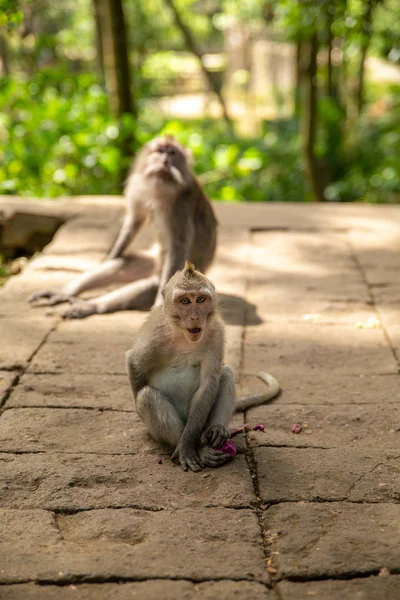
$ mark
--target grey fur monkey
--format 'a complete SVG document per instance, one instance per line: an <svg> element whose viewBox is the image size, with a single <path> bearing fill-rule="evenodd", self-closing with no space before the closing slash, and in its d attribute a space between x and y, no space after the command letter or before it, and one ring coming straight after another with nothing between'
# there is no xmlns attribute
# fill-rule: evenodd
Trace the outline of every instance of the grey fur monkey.
<svg viewBox="0 0 400 600"><path fill-rule="evenodd" d="M63 318L83 318L96 313L106 313L129 309L145 309L162 303L162 290L171 276L178 270L182 269L186 259L194 261L202 271L206 271L214 257L217 238L217 222L211 205L201 188L192 170L190 152L170 135L154 139L146 144L138 154L128 178L124 192L127 206L126 215L116 241L105 262L73 279L60 293L45 290L36 292L29 299L30 303L45 299L48 306L68 301L73 305L62 313ZM124 251L147 220L153 221L157 231L161 248L160 256L156 259L138 255L122 257ZM114 283L125 284L111 292L87 301L75 298L82 292Z"/></svg>
<svg viewBox="0 0 400 600"><path fill-rule="evenodd" d="M155 440L165 442L174 448L172 459L179 462L184 470L198 471L205 467L218 467L230 459L229 455L218 450L230 436L228 425L234 410L242 410L265 402L276 396L281 391L278 383L270 374L262 372L260 376L268 386L265 393L249 396L236 400L232 369L223 365L224 351L224 323L218 309L217 295L213 284L188 261L183 270L176 273L168 282L163 292L165 304L153 309L137 335L134 347L126 353L127 371L138 414Z"/></svg>

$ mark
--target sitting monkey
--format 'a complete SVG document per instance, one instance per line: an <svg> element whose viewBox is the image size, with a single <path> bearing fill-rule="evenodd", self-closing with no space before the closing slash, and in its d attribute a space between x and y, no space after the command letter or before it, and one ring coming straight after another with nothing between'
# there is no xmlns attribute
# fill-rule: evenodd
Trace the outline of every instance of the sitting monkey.
<svg viewBox="0 0 400 600"><path fill-rule="evenodd" d="M29 302L46 299L49 306L68 301L73 305L62 313L63 318L83 318L96 313L107 313L128 309L147 309L162 302L161 291L174 273L183 268L186 259L193 261L204 273L214 258L217 236L217 222L211 205L201 188L193 172L189 152L171 136L165 135L154 139L146 144L138 154L126 183L125 194L127 206L126 215L117 239L104 263L80 275L67 284L60 293L44 290L31 295ZM154 224L158 234L161 250L158 259L138 255L122 257L124 251L147 220ZM84 291L114 283L125 284L113 291L87 301L76 299Z"/></svg>
<svg viewBox="0 0 400 600"><path fill-rule="evenodd" d="M203 468L220 466L229 459L229 455L219 450L230 436L228 425L234 410L242 410L263 403L276 396L280 390L278 382L268 373L260 373L261 378L268 384L267 392L236 400L232 369L223 365L224 351L224 323L218 309L218 300L214 285L187 260L183 270L174 274L163 290L164 305L154 308L139 331L133 348L126 353L127 369L137 411L155 440L165 442L174 448L172 459L180 462L184 470L198 471Z"/></svg>

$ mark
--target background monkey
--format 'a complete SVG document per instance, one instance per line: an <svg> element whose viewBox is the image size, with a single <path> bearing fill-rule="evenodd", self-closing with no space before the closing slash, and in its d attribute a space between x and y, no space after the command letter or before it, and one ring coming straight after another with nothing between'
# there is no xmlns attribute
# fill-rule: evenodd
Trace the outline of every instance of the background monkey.
<svg viewBox="0 0 400 600"><path fill-rule="evenodd" d="M166 442L175 449L171 459L179 461L184 470L198 471L205 467L217 467L229 459L228 455L218 450L230 436L228 425L233 412L263 403L277 395L281 391L278 383L269 373L262 373L262 379L269 385L265 393L245 397L236 402L232 369L223 365L224 349L224 323L219 313L217 295L213 284L187 261L185 267L171 278L163 291L164 305L153 309L137 335L133 349L126 353L128 375L138 413L147 426L154 440Z"/></svg>
<svg viewBox="0 0 400 600"><path fill-rule="evenodd" d="M127 206L126 215L116 241L105 262L75 278L59 293L48 291L38 291L29 298L31 303L46 298L48 306L68 301L74 304L62 314L64 318L83 318L95 313L105 313L128 309L143 309L162 303L161 291L174 273L183 268L186 259L192 260L204 273L210 265L215 254L217 235L217 222L211 205L201 188L192 170L189 152L171 136L165 135L154 139L146 144L138 154L126 183L125 194ZM137 255L122 258L121 255L147 220L153 221L158 234L161 250L158 259ZM77 300L76 296L85 291L114 283L125 283L122 287L89 301Z"/></svg>

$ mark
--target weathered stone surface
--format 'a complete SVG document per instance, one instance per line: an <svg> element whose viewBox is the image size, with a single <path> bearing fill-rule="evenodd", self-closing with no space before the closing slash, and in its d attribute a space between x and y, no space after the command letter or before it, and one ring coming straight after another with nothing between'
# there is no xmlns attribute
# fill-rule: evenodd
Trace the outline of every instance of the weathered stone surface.
<svg viewBox="0 0 400 600"><path fill-rule="evenodd" d="M0 407L2 402L10 390L17 377L17 372L9 371L0 371Z"/></svg>
<svg viewBox="0 0 400 600"><path fill-rule="evenodd" d="M262 584L255 582L223 580L218 582L193 583L188 581L148 580L149 581L131 583L75 584L61 586L26 584L18 584L10 586L5 585L0 588L2 600L111 600L132 600L132 598L140 598L140 600L191 600L195 598L199 600L251 600L257 598L257 600L275 600L276 596L274 592L268 589Z"/></svg>
<svg viewBox="0 0 400 600"><path fill-rule="evenodd" d="M281 600L309 600L311 599L320 600L397 600L400 596L400 576L396 575L391 575L382 577L373 576L365 578L346 581L333 581L335 580L306 582L307 583L280 582L277 587Z"/></svg>
<svg viewBox="0 0 400 600"><path fill-rule="evenodd" d="M255 448L260 495L264 503L302 500L313 501L350 500L360 502L397 502L400 498L400 458L394 454L391 458L373 449L362 451L355 451L350 448L338 448L325 450L309 448Z"/></svg>
<svg viewBox="0 0 400 600"><path fill-rule="evenodd" d="M2 228L1 245L2 252L11 252L16 248L22 248L30 253L40 250L52 237L62 222L59 218L53 215L41 214L35 214L35 211L23 210L15 210L5 221Z"/></svg>
<svg viewBox="0 0 400 600"><path fill-rule="evenodd" d="M64 341L49 342L39 350L29 366L29 373L69 373L90 374L94 375L98 373L109 374L126 374L125 353L132 345L132 339L130 335L105 336L100 330L96 335L90 337L82 336L81 340L73 341L64 336Z"/></svg>
<svg viewBox="0 0 400 600"><path fill-rule="evenodd" d="M277 366L295 367L299 369L307 367L310 371L334 371L338 374L353 374L358 375L390 373L398 373L398 366L388 345L381 329L358 328L340 325L336 327L320 324L296 324L295 328L291 323L270 323L247 328L244 352L244 370L248 372L256 372L267 365L270 370Z"/></svg>
<svg viewBox="0 0 400 600"><path fill-rule="evenodd" d="M71 272L71 277L76 276L82 272L95 267L100 262L103 257L103 253L91 251L91 252L80 253L76 256L69 254L56 255L52 254L42 254L30 261L29 268L34 271L41 270L49 271L56 270L65 270Z"/></svg>
<svg viewBox="0 0 400 600"><path fill-rule="evenodd" d="M205 509L154 512L129 509L85 511L74 515L61 515L57 517L46 511L0 510L0 583L20 582L35 579L41 582L67 582L79 577L79 581L118 578L143 579L161 578L190 579L194 581L225 578L236 580L244 579L266 581L265 561L257 518L252 511L211 508ZM227 560L226 556L234 556L236 560ZM25 561L28 553L30 562Z"/></svg>
<svg viewBox="0 0 400 600"><path fill-rule="evenodd" d="M54 323L53 319L44 319L37 316L18 317L0 317L1 342L0 347L0 369L11 370L25 368L33 355L37 350L52 327Z"/></svg>
<svg viewBox="0 0 400 600"><path fill-rule="evenodd" d="M44 250L44 255L67 255L72 256L88 252L98 252L104 255L110 248L117 234L120 223L120 218L101 218L91 219L85 216L70 220L63 225L56 234L51 242Z"/></svg>
<svg viewBox="0 0 400 600"><path fill-rule="evenodd" d="M400 374L374 375L367 374L363 376L338 374L334 371L328 372L324 370L279 366L271 368L267 363L263 369L272 373L278 380L281 385L282 391L279 397L273 402L278 405L305 404L375 404L379 405L400 401ZM258 393L265 390L265 384L255 374L242 376L241 381L242 394Z"/></svg>
<svg viewBox="0 0 400 600"><path fill-rule="evenodd" d="M400 533L400 504L351 504L343 502L330 502L322 504L301 503L297 504L289 503L270 507L265 516L264 524L271 542L272 562L279 578L341 578L366 574L377 574L382 567L398 573L400 566L400 555L398 549L398 541Z"/></svg>
<svg viewBox="0 0 400 600"><path fill-rule="evenodd" d="M8 280L6 286L0 290L0 314L5 317L10 317L15 315L35 318L36 317L43 317L46 311L41 307L35 306L28 304L28 299L29 295L38 290L43 289L49 290L60 289L71 277L71 273L56 271L35 271L28 267L19 274L12 277Z"/></svg>
<svg viewBox="0 0 400 600"><path fill-rule="evenodd" d="M128 379L125 374L115 375L95 374L67 373L63 372L51 375L26 373L21 379L18 385L12 393L7 402L7 407L41 407L88 408L109 409L129 411L135 410Z"/></svg>
<svg viewBox="0 0 400 600"><path fill-rule="evenodd" d="M78 452L109 454L137 453L147 437L145 427L135 412L104 411L85 409L14 408L5 411L0 420L0 448L5 451L18 452Z"/></svg>
<svg viewBox="0 0 400 600"><path fill-rule="evenodd" d="M400 404L388 403L380 406L371 404L359 405L333 405L328 408L323 405L279 405L278 401L274 404L260 406L250 410L247 419L250 425L257 423L265 423L265 432L249 432L251 444L257 446L297 446L331 448L345 447L350 448L369 448L373 445L381 450L398 450L400 441L399 425L400 421ZM300 434L292 434L292 424L299 424L303 427Z"/></svg>
<svg viewBox="0 0 400 600"><path fill-rule="evenodd" d="M50 336L46 344L36 355L29 366L29 372L38 373L60 373L121 374L126 375L125 358L125 353L132 347L135 334L147 314L133 311L111 315L97 315L85 320L62 322Z"/></svg>
<svg viewBox="0 0 400 600"><path fill-rule="evenodd" d="M244 456L238 456L219 470L207 469L200 473L185 472L170 460L170 451L144 439L145 443L141 454L131 455L55 454L0 454L0 506L11 508L42 508L60 511L65 511L113 507L133 507L154 509L208 506L243 507L251 507L254 501L254 494L252 481ZM157 464L158 457L162 457L162 464Z"/></svg>

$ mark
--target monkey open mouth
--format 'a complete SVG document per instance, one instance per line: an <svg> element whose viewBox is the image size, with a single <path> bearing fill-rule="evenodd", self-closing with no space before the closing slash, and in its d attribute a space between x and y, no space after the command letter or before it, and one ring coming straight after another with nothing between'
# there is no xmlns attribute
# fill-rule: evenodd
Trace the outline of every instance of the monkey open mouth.
<svg viewBox="0 0 400 600"><path fill-rule="evenodd" d="M200 333L201 332L201 328L191 328L193 329L188 329L189 333L194 334L192 335L196 335Z"/></svg>

